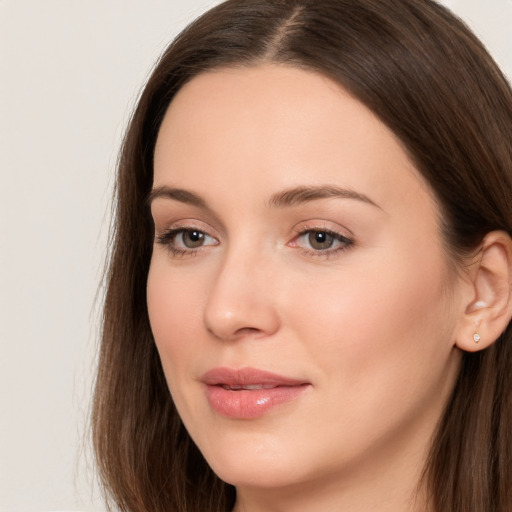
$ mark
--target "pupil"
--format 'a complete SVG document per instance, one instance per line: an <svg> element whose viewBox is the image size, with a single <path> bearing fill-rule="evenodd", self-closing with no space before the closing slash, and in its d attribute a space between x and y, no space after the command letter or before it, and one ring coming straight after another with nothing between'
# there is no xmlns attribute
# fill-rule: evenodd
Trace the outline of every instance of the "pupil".
<svg viewBox="0 0 512 512"><path fill-rule="evenodd" d="M314 249L327 249L331 247L333 242L333 236L325 232L312 232L309 236L309 241L311 245Z"/></svg>
<svg viewBox="0 0 512 512"><path fill-rule="evenodd" d="M184 245L189 248L192 248L197 247L202 245L204 239L204 235L202 232L193 230L195 231L190 231L186 232L184 237L183 238Z"/></svg>

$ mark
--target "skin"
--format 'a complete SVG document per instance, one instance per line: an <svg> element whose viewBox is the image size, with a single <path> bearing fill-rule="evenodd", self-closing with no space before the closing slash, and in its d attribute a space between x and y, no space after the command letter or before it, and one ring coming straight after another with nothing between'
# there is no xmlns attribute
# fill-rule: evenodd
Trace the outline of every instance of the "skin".
<svg viewBox="0 0 512 512"><path fill-rule="evenodd" d="M237 487L236 511L406 512L427 510L418 484L431 437L456 379L462 353L453 345L463 308L464 283L453 271L441 239L438 212L431 192L414 167L396 137L364 106L324 76L290 67L265 64L253 67L222 70L201 74L180 90L166 114L157 140L154 165L154 190L169 187L190 191L202 201L156 193L151 208L157 234L146 288L150 321L171 394L187 429L217 475ZM201 378L206 371L222 366L233 368L254 367L310 383L302 395L251 421L223 417L210 407ZM291 204L274 204L276 194L297 187L338 187L366 197L320 197ZM341 235L327 251L311 244L309 232L327 230ZM187 247L192 229L204 233L204 243L195 249ZM169 229L182 231L164 238Z"/></svg>

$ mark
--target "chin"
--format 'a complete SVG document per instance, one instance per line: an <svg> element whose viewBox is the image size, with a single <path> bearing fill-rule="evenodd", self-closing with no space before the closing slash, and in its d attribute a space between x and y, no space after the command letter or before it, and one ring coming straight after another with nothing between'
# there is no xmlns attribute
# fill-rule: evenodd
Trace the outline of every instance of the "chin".
<svg viewBox="0 0 512 512"><path fill-rule="evenodd" d="M229 444L220 442L213 447L201 450L212 470L224 481L237 487L286 487L303 478L302 471L305 466L304 460L299 460L300 449L291 450L277 439L271 439L262 435L248 433L246 436L231 435L229 440Z"/></svg>
<svg viewBox="0 0 512 512"><path fill-rule="evenodd" d="M264 488L268 489L277 488L285 488L298 483L303 480L303 476L293 472L293 464L280 464L260 463L257 461L245 461L241 464L224 463L222 462L211 466L213 470L221 480L238 488Z"/></svg>

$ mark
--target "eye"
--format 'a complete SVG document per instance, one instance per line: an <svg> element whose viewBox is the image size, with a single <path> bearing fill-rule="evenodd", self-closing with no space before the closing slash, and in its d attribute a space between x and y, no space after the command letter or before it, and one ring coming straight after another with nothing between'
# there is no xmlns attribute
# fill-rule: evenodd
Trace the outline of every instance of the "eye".
<svg viewBox="0 0 512 512"><path fill-rule="evenodd" d="M157 235L156 239L157 243L166 246L173 256L180 256L190 254L194 254L196 251L205 246L209 246L218 245L218 241L214 238L203 231L193 228L172 228L161 234Z"/></svg>
<svg viewBox="0 0 512 512"><path fill-rule="evenodd" d="M313 229L303 228L298 235L289 245L301 249L306 255L321 256L330 256L347 249L354 245L354 241L341 234L331 230L325 229Z"/></svg>

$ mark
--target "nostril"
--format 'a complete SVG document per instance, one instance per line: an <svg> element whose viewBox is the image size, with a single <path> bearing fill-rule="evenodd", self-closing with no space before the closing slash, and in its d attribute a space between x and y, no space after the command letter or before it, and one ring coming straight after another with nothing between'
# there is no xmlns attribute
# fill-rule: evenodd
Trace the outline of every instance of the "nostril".
<svg viewBox="0 0 512 512"><path fill-rule="evenodd" d="M253 335L261 332L259 329L251 327L243 327L245 328L238 329L235 333L235 335L243 336L244 335Z"/></svg>

